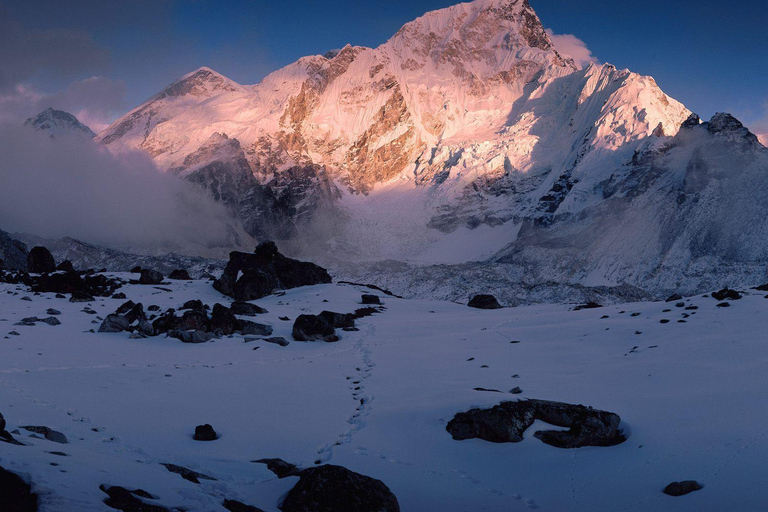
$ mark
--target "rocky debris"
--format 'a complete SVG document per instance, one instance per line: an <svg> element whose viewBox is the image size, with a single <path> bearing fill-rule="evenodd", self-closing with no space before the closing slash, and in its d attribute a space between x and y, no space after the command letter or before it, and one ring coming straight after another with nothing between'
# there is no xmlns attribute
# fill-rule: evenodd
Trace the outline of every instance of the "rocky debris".
<svg viewBox="0 0 768 512"><path fill-rule="evenodd" d="M380 297L376 295L370 294L363 294L361 298L361 303L365 305L380 305L381 303Z"/></svg>
<svg viewBox="0 0 768 512"><path fill-rule="evenodd" d="M200 483L199 479L214 481L217 479L206 475L189 469L175 464L167 463L161 463L162 466L166 467L167 470L173 473L179 474L184 479L196 484Z"/></svg>
<svg viewBox="0 0 768 512"><path fill-rule="evenodd" d="M719 291L715 292L711 294L713 298L719 301L728 300L737 300L741 299L741 295L738 291L727 288L725 288Z"/></svg>
<svg viewBox="0 0 768 512"><path fill-rule="evenodd" d="M299 482L287 494L280 508L284 512L399 512L400 508L397 499L387 486L379 480L353 472L343 467L334 465L323 465L301 470Z"/></svg>
<svg viewBox="0 0 768 512"><path fill-rule="evenodd" d="M604 307L602 305L592 301L587 302L587 303L574 307L573 311L578 311L588 309L595 309Z"/></svg>
<svg viewBox="0 0 768 512"><path fill-rule="evenodd" d="M188 281L192 279L187 270L183 269L178 269L173 271L169 275L169 279L174 280L184 280Z"/></svg>
<svg viewBox="0 0 768 512"><path fill-rule="evenodd" d="M666 299L666 302L670 302L679 301L683 299L684 298L680 295L676 293Z"/></svg>
<svg viewBox="0 0 768 512"><path fill-rule="evenodd" d="M626 438L619 428L621 418L616 414L583 406L542 400L507 401L488 409L475 409L457 414L448 424L446 430L457 440L477 438L497 443L522 441L524 433L537 419L559 427L568 427L569 431L537 431L534 436L547 444L561 448L575 448L585 446L612 446L624 442Z"/></svg>
<svg viewBox="0 0 768 512"><path fill-rule="evenodd" d="M42 435L48 440L54 442L61 444L68 444L68 441L65 435L60 432L53 430L48 427L44 426L20 426L19 428Z"/></svg>
<svg viewBox="0 0 768 512"><path fill-rule="evenodd" d="M35 323L40 322L45 323L51 326L56 326L62 324L59 320L53 316L48 317L43 319L36 317L31 317L23 318L19 324L22 325L35 325Z"/></svg>
<svg viewBox="0 0 768 512"><path fill-rule="evenodd" d="M145 285L158 285L162 283L163 279L163 275L159 272L149 269L142 269L140 273L140 277L138 283Z"/></svg>
<svg viewBox="0 0 768 512"><path fill-rule="evenodd" d="M218 439L218 435L210 424L205 424L203 425L198 425L195 429L193 439L199 441L212 441Z"/></svg>
<svg viewBox="0 0 768 512"><path fill-rule="evenodd" d="M38 495L31 492L31 486L25 482L18 475L0 467L0 505L2 505L2 510L10 512L36 512L38 509Z"/></svg>
<svg viewBox="0 0 768 512"><path fill-rule="evenodd" d="M119 486L109 486L103 485L99 488L109 496L103 501L108 507L126 512L169 512L169 509L155 504L147 504L136 496L153 499L149 493L140 489L131 491Z"/></svg>
<svg viewBox="0 0 768 512"><path fill-rule="evenodd" d="M214 334L200 330L191 331L177 330L171 330L167 332L167 336L178 339L185 343L197 344L198 343L206 343L215 337Z"/></svg>
<svg viewBox="0 0 768 512"><path fill-rule="evenodd" d="M662 492L667 495L676 497L685 495L695 491L701 490L704 487L695 480L689 480L687 481L672 482L664 488Z"/></svg>
<svg viewBox="0 0 768 512"><path fill-rule="evenodd" d="M326 322L335 328L350 328L355 326L355 318L354 314L339 313L328 311L322 311L319 316L326 320Z"/></svg>
<svg viewBox="0 0 768 512"><path fill-rule="evenodd" d="M301 472L295 465L278 458L264 458L261 459L250 461L256 463L262 463L267 465L267 468L271 471L280 479L292 476L299 476Z"/></svg>
<svg viewBox="0 0 768 512"><path fill-rule="evenodd" d="M224 335L228 335L232 334L236 331L241 329L240 323L233 312L228 308L218 303L214 305L211 315L211 322L210 326L211 330L215 332L219 331Z"/></svg>
<svg viewBox="0 0 768 512"><path fill-rule="evenodd" d="M258 508L254 506L248 505L238 501L225 499L222 504L223 507L231 512L264 512L263 510Z"/></svg>
<svg viewBox="0 0 768 512"><path fill-rule="evenodd" d="M36 246L31 249L27 257L27 272L38 274L56 272L56 263L51 253L47 248L40 246Z"/></svg>
<svg viewBox="0 0 768 512"><path fill-rule="evenodd" d="M92 302L96 299L93 296L85 292L80 291L72 292L69 301L74 303L85 302Z"/></svg>
<svg viewBox="0 0 768 512"><path fill-rule="evenodd" d="M492 295L486 294L482 294L473 296L468 303L469 307L480 309L501 309L502 307L498 302L496 298Z"/></svg>
<svg viewBox="0 0 768 512"><path fill-rule="evenodd" d="M332 282L331 278L327 271L317 265L288 258L279 253L276 245L272 242L265 242L257 246L253 254L238 252L232 252L228 263L221 277L214 282L214 288L225 295L232 297L238 301L246 301L258 299L272 294L274 290L282 290L305 286Z"/></svg>
<svg viewBox="0 0 768 512"><path fill-rule="evenodd" d="M110 333L115 333L127 331L130 327L130 322L124 316L117 314L110 314L105 319L99 328L97 332Z"/></svg>
<svg viewBox="0 0 768 512"><path fill-rule="evenodd" d="M238 315L247 316L255 316L259 314L264 314L268 312L267 310L256 305L246 302L242 302L236 301L232 303L230 308L234 314Z"/></svg>
<svg viewBox="0 0 768 512"><path fill-rule="evenodd" d="M295 320L292 331L293 338L297 341L318 341L335 342L339 340L338 336L336 335L334 326L327 321L324 317L317 315L302 314Z"/></svg>
<svg viewBox="0 0 768 512"><path fill-rule="evenodd" d="M284 347L289 345L289 341L282 337L271 337L267 338L264 338L263 341L274 344Z"/></svg>

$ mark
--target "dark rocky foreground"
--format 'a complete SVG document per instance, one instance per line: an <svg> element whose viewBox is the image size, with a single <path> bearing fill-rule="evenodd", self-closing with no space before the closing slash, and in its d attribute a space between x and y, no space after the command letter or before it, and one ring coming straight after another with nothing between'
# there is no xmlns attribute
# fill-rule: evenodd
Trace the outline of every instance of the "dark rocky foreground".
<svg viewBox="0 0 768 512"><path fill-rule="evenodd" d="M456 441L477 438L496 443L519 442L523 440L523 434L537 419L556 426L569 428L568 431L552 430L535 432L534 436L547 444L561 448L576 448L586 446L613 446L623 442L627 439L619 428L621 420L617 414L593 409L585 406L540 400L508 401L488 409L475 409L457 414L447 425L446 429Z"/></svg>

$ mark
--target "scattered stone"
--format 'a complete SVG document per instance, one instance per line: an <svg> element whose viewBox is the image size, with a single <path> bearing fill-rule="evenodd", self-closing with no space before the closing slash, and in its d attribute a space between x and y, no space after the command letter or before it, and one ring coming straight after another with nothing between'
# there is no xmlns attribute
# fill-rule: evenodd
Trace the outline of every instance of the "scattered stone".
<svg viewBox="0 0 768 512"><path fill-rule="evenodd" d="M513 401L504 402L490 409L472 409L467 412L458 413L448 424L446 429L455 440L478 438L495 443L518 442L523 439L523 434L537 419L559 427L568 427L568 431L551 430L547 431L537 431L533 436L547 444L561 448L575 448L585 446L612 446L624 442L626 438L619 428L620 417L613 413L597 410L583 406L542 400Z"/></svg>
<svg viewBox="0 0 768 512"><path fill-rule="evenodd" d="M184 303L182 307L178 308L181 310L200 310L204 309L204 306L201 300L194 299L196 300L190 300Z"/></svg>
<svg viewBox="0 0 768 512"><path fill-rule="evenodd" d="M662 492L667 495L676 497L685 495L695 491L701 490L704 487L695 480L687 480L689 481L672 482L664 488Z"/></svg>
<svg viewBox="0 0 768 512"><path fill-rule="evenodd" d="M246 302L242 302L236 301L232 303L230 308L233 313L237 315L248 316L255 316L259 314L264 314L268 312L267 310L256 305Z"/></svg>
<svg viewBox="0 0 768 512"><path fill-rule="evenodd" d="M140 275L139 284L146 285L156 285L161 284L163 279L163 275L159 272L149 269L141 269Z"/></svg>
<svg viewBox="0 0 768 512"><path fill-rule="evenodd" d="M574 311L577 311L587 309L591 309L602 308L603 306L593 301L590 301L584 304L580 305L579 305L574 308Z"/></svg>
<svg viewBox="0 0 768 512"><path fill-rule="evenodd" d="M272 334L273 330L271 326L250 321L243 320L239 320L239 330L245 335L268 336Z"/></svg>
<svg viewBox="0 0 768 512"><path fill-rule="evenodd" d="M284 290L298 287L332 282L331 277L326 270L312 263L300 261L288 258L279 253L277 247L274 242L265 242L257 246L253 254L238 252L232 252L228 263L221 277L214 282L214 288L225 295L232 297L239 301L246 301L258 299L272 294L274 290Z"/></svg>
<svg viewBox="0 0 768 512"><path fill-rule="evenodd" d="M666 299L666 302L672 302L682 300L683 298L682 296L676 293Z"/></svg>
<svg viewBox="0 0 768 512"><path fill-rule="evenodd" d="M397 499L383 482L351 471L341 466L329 465L317 466L301 470L299 482L288 492L281 506L282 512L399 512L400 508Z"/></svg>
<svg viewBox="0 0 768 512"><path fill-rule="evenodd" d="M195 429L195 433L193 438L198 441L212 441L218 439L218 435L210 424L206 424L202 425L198 425Z"/></svg>
<svg viewBox="0 0 768 512"><path fill-rule="evenodd" d="M61 324L61 323L58 319L53 316L48 317L43 319L39 319L39 321L47 324L51 326L56 326Z"/></svg>
<svg viewBox="0 0 768 512"><path fill-rule="evenodd" d="M25 301L30 301L30 302L32 301L31 297L27 296L23 296L20 300Z"/></svg>
<svg viewBox="0 0 768 512"><path fill-rule="evenodd" d="M72 292L69 301L73 303L88 302L92 302L95 300L93 296L86 292L80 291Z"/></svg>
<svg viewBox="0 0 768 512"><path fill-rule="evenodd" d="M55 309L51 308L49 308L48 310L47 308L46 314L51 315L61 315L61 312Z"/></svg>
<svg viewBox="0 0 768 512"><path fill-rule="evenodd" d="M37 494L31 492L31 486L25 482L19 476L0 467L0 504L3 510L10 512L36 512L38 509L38 498Z"/></svg>
<svg viewBox="0 0 768 512"><path fill-rule="evenodd" d="M501 309L502 307L497 300L493 295L485 294L480 294L472 297L468 303L469 307L480 309Z"/></svg>
<svg viewBox="0 0 768 512"><path fill-rule="evenodd" d="M501 391L500 390L484 388L482 387L477 387L472 389L476 391L486 392L490 392L501 393Z"/></svg>
<svg viewBox="0 0 768 512"><path fill-rule="evenodd" d="M56 272L56 264L54 259L50 252L46 247L37 246L32 248L27 256L27 272L38 274Z"/></svg>
<svg viewBox="0 0 768 512"><path fill-rule="evenodd" d="M159 311L160 309L161 308L157 305L151 305L147 307L148 312L149 311Z"/></svg>
<svg viewBox="0 0 768 512"><path fill-rule="evenodd" d="M98 332L107 333L117 333L127 331L130 327L130 322L124 316L117 314L109 314L99 328Z"/></svg>
<svg viewBox="0 0 768 512"><path fill-rule="evenodd" d="M685 307L685 302L677 302L674 307L681 308Z"/></svg>
<svg viewBox="0 0 768 512"><path fill-rule="evenodd" d="M183 478L193 483L198 484L200 479L208 480L212 481L216 481L216 479L212 477L203 474L178 465L167 463L161 463L162 466L166 467L167 470L173 473L179 474Z"/></svg>
<svg viewBox="0 0 768 512"><path fill-rule="evenodd" d="M271 471L280 479L292 476L299 476L301 472L296 466L278 458L264 458L261 459L250 461L254 463L261 463L266 464L268 469Z"/></svg>
<svg viewBox="0 0 768 512"><path fill-rule="evenodd" d="M661 324L665 324L670 322L670 320L668 319L661 319L660 322Z"/></svg>
<svg viewBox="0 0 768 512"><path fill-rule="evenodd" d="M731 305L731 304L727 302L717 303L716 307L723 308L730 307Z"/></svg>
<svg viewBox="0 0 768 512"><path fill-rule="evenodd" d="M116 293L112 295L112 298L121 300L126 299L126 297L125 293L119 292L121 293Z"/></svg>
<svg viewBox="0 0 768 512"><path fill-rule="evenodd" d="M282 337L271 337L267 338L264 338L264 341L270 343L276 344L280 346L284 347L289 345L289 341Z"/></svg>
<svg viewBox="0 0 768 512"><path fill-rule="evenodd" d="M512 394L520 394L523 392L521 388L519 387L515 387L510 390L511 395Z"/></svg>
<svg viewBox="0 0 768 512"><path fill-rule="evenodd" d="M712 297L719 301L728 300L737 300L741 299L741 294L733 289L725 288L717 292L711 293Z"/></svg>
<svg viewBox="0 0 768 512"><path fill-rule="evenodd" d="M169 512L168 508L153 504L148 504L137 498L137 496L152 498L150 494L142 490L129 491L122 487L101 485L100 489L109 496L103 501L108 507L126 512Z"/></svg>
<svg viewBox="0 0 768 512"><path fill-rule="evenodd" d="M361 303L365 305L380 305L381 303L380 297L376 295L370 294L363 294L361 298Z"/></svg>
<svg viewBox="0 0 768 512"><path fill-rule="evenodd" d="M187 270L181 269L176 269L169 274L169 279L174 280L184 280L188 281L192 279Z"/></svg>
<svg viewBox="0 0 768 512"><path fill-rule="evenodd" d="M54 442L61 444L68 444L68 441L65 435L60 432L53 430L48 427L44 426L20 426L19 428L42 435L48 440Z"/></svg>
<svg viewBox="0 0 768 512"><path fill-rule="evenodd" d="M303 314L298 317L294 323L292 331L293 338L297 341L318 341L335 342L340 339L336 336L334 327L324 317L317 315L313 315Z"/></svg>

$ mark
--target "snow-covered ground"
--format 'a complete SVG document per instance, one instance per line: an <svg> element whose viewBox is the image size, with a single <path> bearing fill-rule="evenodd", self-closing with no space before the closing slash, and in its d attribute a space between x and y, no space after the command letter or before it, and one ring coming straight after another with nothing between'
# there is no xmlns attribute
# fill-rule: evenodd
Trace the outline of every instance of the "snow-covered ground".
<svg viewBox="0 0 768 512"><path fill-rule="evenodd" d="M367 288L334 284L302 288L255 302L270 312L255 319L273 325L275 334L291 341L287 347L236 337L195 345L164 337L131 340L127 334L95 334L95 315L83 312L84 306L45 294L37 296L5 284L0 285L0 334L20 332L0 339L0 410L12 431L22 425L44 425L67 435L67 445L32 437L24 430L17 436L26 446L0 443L0 465L24 476L41 496L42 510L52 512L107 511L100 484L144 489L158 497L157 504L193 511L223 511L222 499L234 499L274 512L280 497L296 483L295 476L280 480L254 459L276 456L305 467L326 461L381 480L397 495L403 511L510 511L534 508L553 511L641 511L762 510L768 502L765 463L768 458L768 353L764 326L768 308L764 293L753 292L721 309L713 298L697 297L684 300L689 311L672 303L634 303L572 312L572 305L533 306L486 311L455 303L382 297L387 311L357 321L360 332L342 332L339 343L292 342L292 321L300 313L354 312ZM528 431L522 443L495 444L480 440L454 441L444 428L456 412L518 398L536 398L584 404L621 414L629 439L618 446L565 450L542 444ZM230 304L204 280L163 285L171 293L152 286L126 285L120 290L145 306L177 307L189 299ZM668 482L696 478L705 489L676 499L660 493ZM175 463L216 478L196 485L167 470L160 463ZM14 326L22 317L46 317L46 308L60 309L61 325ZM192 440L194 426L210 422L221 437L212 443ZM125 301L99 298L91 306L103 318ZM507 393L519 385L522 395ZM474 390L478 386L503 393Z"/></svg>

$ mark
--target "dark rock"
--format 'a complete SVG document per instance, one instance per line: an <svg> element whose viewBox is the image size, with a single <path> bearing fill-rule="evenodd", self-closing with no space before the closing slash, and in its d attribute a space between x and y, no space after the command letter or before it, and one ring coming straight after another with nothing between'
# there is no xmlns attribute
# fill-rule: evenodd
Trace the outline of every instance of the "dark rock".
<svg viewBox="0 0 768 512"><path fill-rule="evenodd" d="M602 308L603 306L595 302L591 301L584 304L576 306L573 311L585 310L586 309L591 309Z"/></svg>
<svg viewBox="0 0 768 512"><path fill-rule="evenodd" d="M271 337L269 338L264 338L264 341L270 343L279 345L284 347L289 345L289 341L282 337Z"/></svg>
<svg viewBox="0 0 768 512"><path fill-rule="evenodd" d="M204 343L209 341L215 336L211 333L200 330L190 331L175 329L167 331L167 336L178 339L185 343Z"/></svg>
<svg viewBox="0 0 768 512"><path fill-rule="evenodd" d="M716 307L723 308L730 307L731 305L731 304L727 302L717 303Z"/></svg>
<svg viewBox="0 0 768 512"><path fill-rule="evenodd" d="M692 480L687 481L673 482L668 485L664 488L662 492L670 496L676 496L674 497L685 495L695 491L701 490L704 487L696 481Z"/></svg>
<svg viewBox="0 0 768 512"><path fill-rule="evenodd" d="M198 330L206 332L210 332L210 321L207 314L204 310L189 310L184 312L181 318L177 319L176 328L182 330L188 331L189 330Z"/></svg>
<svg viewBox="0 0 768 512"><path fill-rule="evenodd" d="M328 342L334 342L340 339L336 336L334 327L322 316L302 314L295 320L292 331L293 338L297 341L315 341L320 340Z"/></svg>
<svg viewBox="0 0 768 512"><path fill-rule="evenodd" d="M61 444L68 444L68 441L65 435L60 432L53 430L48 427L44 426L23 426L19 427L28 431L36 433L44 436L47 440Z"/></svg>
<svg viewBox="0 0 768 512"><path fill-rule="evenodd" d="M169 512L168 508L153 504L148 504L137 498L137 496L148 497L152 497L145 491L140 490L130 491L122 487L101 485L100 489L109 496L103 501L108 507L126 512Z"/></svg>
<svg viewBox="0 0 768 512"><path fill-rule="evenodd" d="M400 508L397 499L383 482L351 471L340 466L330 465L323 465L305 469L301 472L299 482L287 494L281 506L282 512L399 512Z"/></svg>
<svg viewBox="0 0 768 512"><path fill-rule="evenodd" d="M56 264L54 259L50 252L46 247L37 246L31 249L27 257L27 272L39 274L46 273L50 273L56 271Z"/></svg>
<svg viewBox="0 0 768 512"><path fill-rule="evenodd" d="M374 314L379 313L378 309L371 307L362 308L356 309L354 313L352 314L354 319L364 318L365 317L370 316Z"/></svg>
<svg viewBox="0 0 768 512"><path fill-rule="evenodd" d="M69 301L74 303L85 302L92 302L95 300L93 296L88 293L81 291L72 292Z"/></svg>
<svg viewBox="0 0 768 512"><path fill-rule="evenodd" d="M71 261L67 260L65 260L59 264L56 268L57 271L71 272L75 271L74 267Z"/></svg>
<svg viewBox="0 0 768 512"><path fill-rule="evenodd" d="M768 291L768 283L761 285L754 288L755 290L762 291Z"/></svg>
<svg viewBox="0 0 768 512"><path fill-rule="evenodd" d="M162 466L166 467L167 470L173 473L179 474L183 478L193 483L198 484L200 479L208 480L212 481L216 481L216 479L212 477L203 474L189 469L175 464L165 463L161 463Z"/></svg>
<svg viewBox="0 0 768 512"><path fill-rule="evenodd" d="M126 295L124 293L120 292L121 293L116 293L112 295L112 298L115 299L126 299Z"/></svg>
<svg viewBox="0 0 768 512"><path fill-rule="evenodd" d="M127 331L130 327L130 322L123 316L116 314L110 314L104 320L99 328L98 332L107 333L117 333Z"/></svg>
<svg viewBox="0 0 768 512"><path fill-rule="evenodd" d="M683 298L682 296L676 293L666 299L666 302L672 302L682 300Z"/></svg>
<svg viewBox="0 0 768 512"><path fill-rule="evenodd" d="M519 387L515 387L510 390L511 395L512 394L522 394L522 389Z"/></svg>
<svg viewBox="0 0 768 512"><path fill-rule="evenodd" d="M229 335L240 329L240 322L229 308L217 303L214 305L211 316L210 329L215 332L220 330L223 335Z"/></svg>
<svg viewBox="0 0 768 512"><path fill-rule="evenodd" d="M351 328L355 326L355 316L351 314L338 313L329 311L322 311L319 316L323 318L330 325L335 328Z"/></svg>
<svg viewBox="0 0 768 512"><path fill-rule="evenodd" d="M698 126L702 123L700 118L697 114L693 113L681 124L681 129L690 129Z"/></svg>
<svg viewBox="0 0 768 512"><path fill-rule="evenodd" d="M239 301L246 301L258 299L271 294L275 290L283 290L303 286L327 283L332 281L330 276L326 270L312 263L299 261L285 257L279 253L274 242L264 242L257 247L253 254L238 252L230 252L230 259L221 277L214 282L214 288L225 295L232 297Z"/></svg>
<svg viewBox="0 0 768 512"><path fill-rule="evenodd" d="M234 500L226 500L226 498L222 504L223 507L231 512L264 512L263 510L258 508L254 506L248 505L238 501Z"/></svg>
<svg viewBox="0 0 768 512"><path fill-rule="evenodd" d="M713 298L719 301L728 300L737 300L741 299L741 294L733 289L725 288L717 292L711 294Z"/></svg>
<svg viewBox="0 0 768 512"><path fill-rule="evenodd" d="M149 269L142 269L140 275L139 284L148 285L156 285L161 284L163 279L163 275L159 272Z"/></svg>
<svg viewBox="0 0 768 512"><path fill-rule="evenodd" d="M5 430L6 426L6 422L1 413L0 415L0 440L7 443L17 445L21 445L23 444L14 439L10 433ZM0 492L0 496L2 496L2 492ZM0 484L0 490L2 487Z"/></svg>
<svg viewBox="0 0 768 512"><path fill-rule="evenodd" d="M193 438L198 441L212 441L218 439L218 435L210 424L206 424L202 425L198 425L195 429L195 432Z"/></svg>
<svg viewBox="0 0 768 512"><path fill-rule="evenodd" d="M204 306L201 300L190 300L186 302L185 302L182 307L178 308L181 310L185 310L189 309L194 310L200 310L204 309Z"/></svg>
<svg viewBox="0 0 768 512"><path fill-rule="evenodd" d="M131 269L130 273L141 273L142 271L142 267L140 266L136 266Z"/></svg>
<svg viewBox="0 0 768 512"><path fill-rule="evenodd" d="M51 315L61 315L61 312L55 309L51 308L49 308L48 310L47 308L46 314Z"/></svg>
<svg viewBox="0 0 768 512"><path fill-rule="evenodd" d="M490 409L473 409L467 412L459 413L448 423L446 430L457 440L477 438L497 443L522 441L524 433L537 419L556 426L569 428L569 431L537 431L534 436L547 444L561 448L575 448L585 446L612 446L621 443L627 439L619 429L620 417L613 413L597 410L580 405L538 400L504 402Z"/></svg>
<svg viewBox="0 0 768 512"><path fill-rule="evenodd" d="M363 294L361 298L361 303L367 305L377 305L381 304L381 301L379 296L371 294Z"/></svg>
<svg viewBox="0 0 768 512"><path fill-rule="evenodd" d="M176 280L188 280L186 281L193 280L187 271L188 270L179 269L172 271L169 275L169 279Z"/></svg>
<svg viewBox="0 0 768 512"><path fill-rule="evenodd" d="M151 305L147 307L148 312L149 311L159 311L160 309L161 308L157 305Z"/></svg>
<svg viewBox="0 0 768 512"><path fill-rule="evenodd" d="M56 326L61 324L61 322L56 318L52 316L42 319L39 320L39 321L47 324L52 326Z"/></svg>
<svg viewBox="0 0 768 512"><path fill-rule="evenodd" d="M38 509L38 496L31 492L31 486L22 480L19 476L0 467L0 505L3 511L12 512L36 512Z"/></svg>
<svg viewBox="0 0 768 512"><path fill-rule="evenodd" d="M114 314L121 315L123 315L132 310L136 305L132 300L128 300L128 301L120 305L116 310Z"/></svg>
<svg viewBox="0 0 768 512"><path fill-rule="evenodd" d="M246 302L240 302L236 301L232 303L230 308L233 313L237 315L248 316L255 316L259 314L263 314L267 313L267 310L256 305Z"/></svg>
<svg viewBox="0 0 768 512"><path fill-rule="evenodd" d="M238 320L239 325L239 329L242 334L247 335L268 336L272 334L273 330L271 326L245 320Z"/></svg>
<svg viewBox="0 0 768 512"><path fill-rule="evenodd" d="M470 307L481 309L501 309L502 307L494 296L486 294L484 295L480 295L476 295L472 297L468 304L469 308Z"/></svg>
<svg viewBox="0 0 768 512"><path fill-rule="evenodd" d="M265 458L256 460L251 462L266 464L268 469L271 471L280 479L292 476L299 476L301 472L296 466L278 458Z"/></svg>

